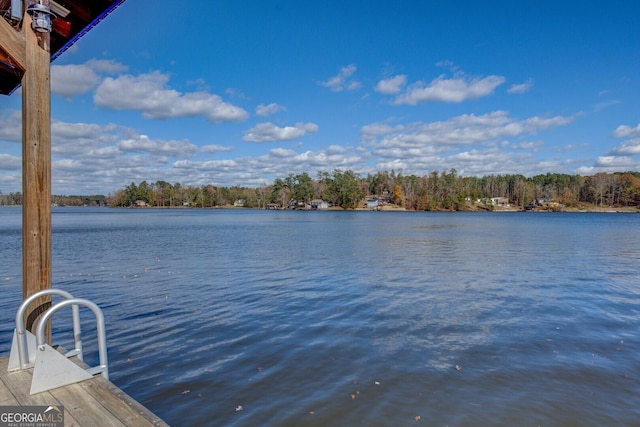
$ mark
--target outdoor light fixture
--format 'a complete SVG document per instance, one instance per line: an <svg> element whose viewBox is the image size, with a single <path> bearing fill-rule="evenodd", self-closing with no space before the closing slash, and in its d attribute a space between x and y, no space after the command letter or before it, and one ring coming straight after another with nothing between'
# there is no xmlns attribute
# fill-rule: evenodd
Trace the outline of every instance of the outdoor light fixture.
<svg viewBox="0 0 640 427"><path fill-rule="evenodd" d="M30 5L27 9L27 13L32 17L32 27L35 31L40 32L51 32L51 19L55 18L55 16L50 10L50 8L42 3L43 0L38 0L38 2Z"/></svg>

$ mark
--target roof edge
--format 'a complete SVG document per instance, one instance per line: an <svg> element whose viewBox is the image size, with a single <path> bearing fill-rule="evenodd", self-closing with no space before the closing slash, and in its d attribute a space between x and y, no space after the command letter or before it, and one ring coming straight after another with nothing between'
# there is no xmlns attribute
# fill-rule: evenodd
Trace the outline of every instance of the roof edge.
<svg viewBox="0 0 640 427"><path fill-rule="evenodd" d="M76 42L110 14L125 2L125 0L118 0L110 6L97 17L92 21L72 38L61 48L57 51L51 56L51 62L52 62L68 49L73 46Z"/></svg>

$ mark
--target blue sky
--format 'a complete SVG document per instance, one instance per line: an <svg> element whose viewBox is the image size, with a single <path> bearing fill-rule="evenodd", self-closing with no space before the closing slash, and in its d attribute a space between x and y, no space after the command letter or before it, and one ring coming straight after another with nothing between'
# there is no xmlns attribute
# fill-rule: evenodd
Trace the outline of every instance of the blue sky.
<svg viewBox="0 0 640 427"><path fill-rule="evenodd" d="M128 0L52 64L52 177L54 194L109 194L133 182L163 180L184 185L259 186L272 183L274 178L306 172L315 179L317 172L350 169L363 175L383 170L420 175L454 169L461 175L568 173L590 175L600 172L640 170L640 32L637 28L640 1L394 1L271 1L145 2ZM21 92L0 97L0 192L21 191Z"/></svg>

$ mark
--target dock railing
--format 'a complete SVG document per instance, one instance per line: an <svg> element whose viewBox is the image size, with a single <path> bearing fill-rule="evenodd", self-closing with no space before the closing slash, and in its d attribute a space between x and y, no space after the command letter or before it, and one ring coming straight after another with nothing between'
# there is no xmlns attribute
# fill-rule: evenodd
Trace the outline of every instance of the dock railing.
<svg viewBox="0 0 640 427"><path fill-rule="evenodd" d="M37 393L91 378L95 375L100 374L108 381L109 375L104 316L100 308L94 303L88 300L74 297L68 292L57 289L48 289L36 293L24 300L17 311L15 321L16 325L12 345L8 367L9 372L33 368L33 378L31 388L31 394ZM75 348L63 355L45 342L45 326L56 312L68 306L72 307L74 342ZM99 357L99 365L85 370L68 358L76 356L80 361L84 361L79 310L80 305L89 308L93 313L96 319ZM25 329L24 316L28 305L36 299L48 295L55 295L65 298L60 302L55 304L45 311L38 321L35 335Z"/></svg>

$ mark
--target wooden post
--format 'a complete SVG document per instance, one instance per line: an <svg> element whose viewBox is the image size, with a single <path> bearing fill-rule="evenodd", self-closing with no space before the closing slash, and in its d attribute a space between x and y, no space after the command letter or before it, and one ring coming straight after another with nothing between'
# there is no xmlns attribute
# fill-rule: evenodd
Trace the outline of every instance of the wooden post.
<svg viewBox="0 0 640 427"><path fill-rule="evenodd" d="M13 72L17 75L22 75L22 108L23 180L22 184L23 198L23 226L22 230L23 248L23 300L36 292L51 288L52 271L51 236L51 149L50 33L46 31L42 32L32 30L32 18L27 7L34 4L36 0L27 0L23 2L11 2L0 0L4 6L23 3L22 22L8 21L5 14L0 17L0 48L7 56ZM74 39L90 29L96 16L101 19L126 0L113 0L102 6L88 5L89 9L70 1L74 15L80 15L80 19L89 25L80 32L80 28L65 37ZM31 331L38 318L51 304L51 298L42 298L26 309L25 325ZM38 0L37 10L41 6L50 6L50 0ZM46 331L47 342L51 342L51 331L49 326Z"/></svg>
<svg viewBox="0 0 640 427"><path fill-rule="evenodd" d="M48 32L36 32L31 27L31 17L25 13L22 30L25 42L25 72L22 79L22 86L23 186L23 300L37 291L51 288L51 131L50 118L51 114L50 99L50 36ZM39 316L51 306L51 298L40 298L27 310L26 327L31 330ZM51 343L51 330L48 326L46 333L46 341Z"/></svg>

